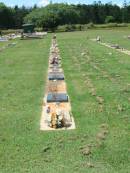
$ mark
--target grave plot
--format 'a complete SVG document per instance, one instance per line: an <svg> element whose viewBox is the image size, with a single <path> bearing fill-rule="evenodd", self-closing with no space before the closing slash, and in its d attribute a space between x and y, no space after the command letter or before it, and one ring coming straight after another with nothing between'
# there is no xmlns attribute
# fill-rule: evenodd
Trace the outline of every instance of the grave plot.
<svg viewBox="0 0 130 173"><path fill-rule="evenodd" d="M62 73L50 72L48 75L48 79L51 80L64 80L64 74Z"/></svg>
<svg viewBox="0 0 130 173"><path fill-rule="evenodd" d="M58 103L63 102L68 102L68 95L65 93L48 93L47 97L47 101L48 103L51 102L60 102Z"/></svg>
<svg viewBox="0 0 130 173"><path fill-rule="evenodd" d="M48 72L51 72L49 73L54 72L63 72L61 68L53 67L54 68L50 68Z"/></svg>
<svg viewBox="0 0 130 173"><path fill-rule="evenodd" d="M0 51L2 51L8 48L14 47L17 43L18 42L12 42L14 43L9 43L1 48L0 47Z"/></svg>
<svg viewBox="0 0 130 173"><path fill-rule="evenodd" d="M0 42L7 42L9 40L5 37L0 37Z"/></svg>
<svg viewBox="0 0 130 173"><path fill-rule="evenodd" d="M50 64L49 67L51 69L55 69L53 68L57 69L61 68L61 64Z"/></svg>
<svg viewBox="0 0 130 173"><path fill-rule="evenodd" d="M60 93L64 93L66 90L66 85L64 81L55 80L51 80L48 82L47 91L49 93L55 93L53 92Z"/></svg>
<svg viewBox="0 0 130 173"><path fill-rule="evenodd" d="M101 42L102 41L97 41L97 39L91 39L91 41L94 41L102 45L110 48L115 49L120 52L125 54L130 55L130 50L124 49L126 48L121 47L117 44L113 44Z"/></svg>
<svg viewBox="0 0 130 173"><path fill-rule="evenodd" d="M71 112L71 105L69 97L67 93L67 89L65 81L64 73L61 64L61 58L59 54L59 52L58 45L56 40L56 36L54 36L54 38L52 40L52 45L50 49L50 53L49 64L47 82L45 96L43 100L42 113L40 124L40 130L64 130L75 129L75 124L74 119Z"/></svg>

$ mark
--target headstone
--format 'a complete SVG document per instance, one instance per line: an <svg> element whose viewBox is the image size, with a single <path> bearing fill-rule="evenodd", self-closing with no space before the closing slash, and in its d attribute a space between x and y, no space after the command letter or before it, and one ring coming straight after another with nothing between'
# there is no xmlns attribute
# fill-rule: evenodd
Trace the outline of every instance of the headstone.
<svg viewBox="0 0 130 173"><path fill-rule="evenodd" d="M5 37L0 37L0 42L4 42L9 40Z"/></svg>
<svg viewBox="0 0 130 173"><path fill-rule="evenodd" d="M68 102L68 95L65 93L49 93L47 96L47 102Z"/></svg>
<svg viewBox="0 0 130 173"><path fill-rule="evenodd" d="M62 73L54 72L50 72L48 75L48 79L51 80L64 80L64 74Z"/></svg>
<svg viewBox="0 0 130 173"><path fill-rule="evenodd" d="M117 44L113 45L111 45L111 47L116 49L120 49L120 46Z"/></svg>

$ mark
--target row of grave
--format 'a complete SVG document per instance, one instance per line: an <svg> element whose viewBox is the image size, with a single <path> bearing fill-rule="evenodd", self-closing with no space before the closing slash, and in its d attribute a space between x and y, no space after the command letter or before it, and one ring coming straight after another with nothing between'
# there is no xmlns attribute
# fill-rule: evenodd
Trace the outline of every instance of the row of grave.
<svg viewBox="0 0 130 173"><path fill-rule="evenodd" d="M0 42L8 42L6 41L17 39L15 38L20 38L22 36L19 34L7 34L9 35L0 36Z"/></svg>
<svg viewBox="0 0 130 173"><path fill-rule="evenodd" d="M56 40L56 36L54 36L52 40L52 45L50 49L49 65L48 72L47 84L45 96L43 101L42 114L40 124L40 129L43 130L52 130L59 129L64 130L75 129L75 124L74 119L71 112L71 106L69 98L67 92L67 88L66 86L64 73L62 67L61 58L59 52L58 45Z"/></svg>
<svg viewBox="0 0 130 173"><path fill-rule="evenodd" d="M59 129L59 128L64 130L65 129L75 129L75 124L74 119L71 112L71 106L69 98L67 92L64 74L62 67L61 60L59 53L58 45L56 40L56 36L54 36L54 37L52 40L52 45L50 49L49 66L48 70L47 89L43 102L42 113L40 124L40 129L43 130L50 130Z"/></svg>
<svg viewBox="0 0 130 173"><path fill-rule="evenodd" d="M50 52L49 64L48 77L48 89L47 102L68 102L68 96L66 92L65 82L64 79L65 79L63 69L60 67L62 66L61 62L61 58L59 54L59 52L58 45L56 40L56 36L55 35L52 41L52 46Z"/></svg>
<svg viewBox="0 0 130 173"><path fill-rule="evenodd" d="M122 47L117 44L106 43L101 41L101 39L97 37L97 39L91 39L92 41L96 41L100 44L102 45L110 48L115 49L120 52L125 54L130 55L130 50L128 50Z"/></svg>

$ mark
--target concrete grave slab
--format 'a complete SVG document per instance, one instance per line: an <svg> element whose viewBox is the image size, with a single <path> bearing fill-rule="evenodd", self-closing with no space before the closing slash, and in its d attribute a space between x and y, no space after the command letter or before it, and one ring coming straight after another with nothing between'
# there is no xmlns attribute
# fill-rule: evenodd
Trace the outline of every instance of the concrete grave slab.
<svg viewBox="0 0 130 173"><path fill-rule="evenodd" d="M66 93L48 93L47 98L47 102L68 102L69 101L68 96Z"/></svg>

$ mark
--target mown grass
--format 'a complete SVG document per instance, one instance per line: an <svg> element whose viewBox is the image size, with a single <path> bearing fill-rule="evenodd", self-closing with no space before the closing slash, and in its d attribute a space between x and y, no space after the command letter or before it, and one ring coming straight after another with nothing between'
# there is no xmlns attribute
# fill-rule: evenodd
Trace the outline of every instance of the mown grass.
<svg viewBox="0 0 130 173"><path fill-rule="evenodd" d="M130 95L130 73L129 69L130 63L130 56L125 55L108 48L102 46L89 39L101 35L105 41L110 41L117 42L120 34L120 41L123 39L124 32L127 36L128 31L120 31L119 35L116 31L95 31L67 33L61 33L57 34L64 69L68 88L68 92L72 103L72 109L76 124L76 130L69 131L39 132L39 125L41 113L41 107L44 91L46 79L49 49L51 42L51 34L47 36L44 40L39 40L19 41L15 47L9 48L0 53L0 138L0 172L19 173L29 172L34 173L36 172L41 173L45 172L50 173L88 173L128 173L130 168L129 165L129 123L130 119L129 115L130 111L129 99ZM102 124L105 124L107 132L104 139L99 139L98 134L103 132ZM87 145L91 146L91 153L84 155L81 148L85 148ZM125 47L129 46L129 39L121 42ZM103 103L99 103L99 96L103 99ZM95 90L96 96L92 95Z"/></svg>
<svg viewBox="0 0 130 173"><path fill-rule="evenodd" d="M126 29L119 28L117 29L118 28L114 29L102 30L101 29L94 32L95 31L88 31L88 36L92 37L92 36L96 38L97 35L101 36L101 41L103 42L115 44L119 44L122 47L128 49L130 49L130 39L128 39L128 37L130 34L130 30L126 28Z"/></svg>

